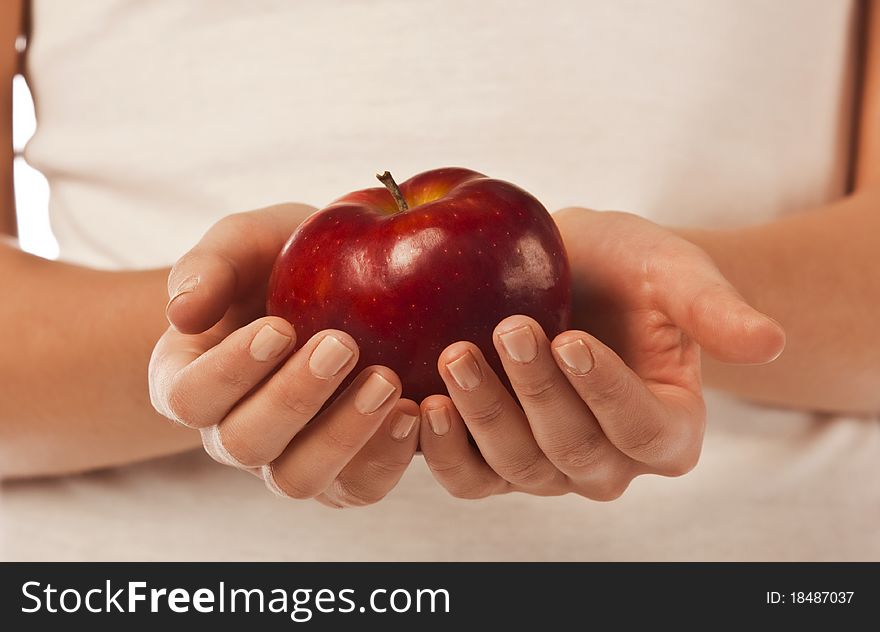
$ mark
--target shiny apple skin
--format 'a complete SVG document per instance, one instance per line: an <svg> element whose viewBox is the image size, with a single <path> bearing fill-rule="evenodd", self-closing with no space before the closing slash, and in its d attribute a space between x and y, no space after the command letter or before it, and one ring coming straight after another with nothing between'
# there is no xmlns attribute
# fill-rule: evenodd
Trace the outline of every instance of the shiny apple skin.
<svg viewBox="0 0 880 632"><path fill-rule="evenodd" d="M392 195L382 186L345 195L309 218L295 231L277 258L268 286L267 313L287 319L296 329L298 347L320 330L334 328L351 334L361 349L357 368L350 374L348 382L364 367L375 364L388 366L402 378L404 396L419 401L428 395L447 392L436 366L440 352L451 343L465 339L477 344L500 377L507 383L491 335L499 321L515 313L533 317L551 338L568 328L571 306L570 271L562 239L551 216L537 199L515 185L462 168L441 168L420 174L399 185L410 209L399 213Z"/></svg>

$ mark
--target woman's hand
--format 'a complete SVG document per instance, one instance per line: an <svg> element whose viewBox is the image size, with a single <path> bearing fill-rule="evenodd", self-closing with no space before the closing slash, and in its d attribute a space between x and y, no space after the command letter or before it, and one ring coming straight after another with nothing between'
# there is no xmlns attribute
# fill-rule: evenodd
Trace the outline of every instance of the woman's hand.
<svg viewBox="0 0 880 632"><path fill-rule="evenodd" d="M373 504L395 487L417 448L418 405L402 398L399 377L386 367L374 366L364 369L342 395L321 413L324 404L356 364L359 350L354 340L343 331L329 330L318 332L293 354L297 335L287 320L263 316L267 281L275 258L290 234L314 209L301 205L282 205L224 218L208 231L199 244L178 261L169 275L168 321L172 324L156 345L150 363L150 388L152 403L160 413L182 424L200 430L205 450L218 462L250 471L264 479L269 489L280 495L299 499L314 498L333 507Z"/></svg>
<svg viewBox="0 0 880 632"><path fill-rule="evenodd" d="M520 315L507 318L495 329L494 343L520 404L508 393L477 347L469 342L454 343L442 353L437 366L451 396L431 396L421 403L420 446L437 480L456 497L479 498L512 490L553 496L573 492L598 501L620 497L635 476L651 473L674 477L690 471L699 461L705 422L700 373L700 346L719 360L732 363L768 363L780 354L784 345L784 332L776 322L748 306L699 247L648 221L629 214L568 209L554 215L566 243L574 277L574 328L549 341L536 321Z"/></svg>

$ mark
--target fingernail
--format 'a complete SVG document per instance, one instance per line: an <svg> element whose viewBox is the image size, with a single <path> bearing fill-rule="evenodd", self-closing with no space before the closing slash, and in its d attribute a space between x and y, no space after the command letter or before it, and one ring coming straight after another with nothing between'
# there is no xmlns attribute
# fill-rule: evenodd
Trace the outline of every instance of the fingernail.
<svg viewBox="0 0 880 632"><path fill-rule="evenodd" d="M400 413L391 426L391 435L393 439L400 441L404 440L410 435L418 420L418 416L415 416L404 413Z"/></svg>
<svg viewBox="0 0 880 632"><path fill-rule="evenodd" d="M512 360L519 363L526 363L530 362L536 358L538 351L537 342L534 334L530 326L526 325L503 333L499 334L499 338L505 351Z"/></svg>
<svg viewBox="0 0 880 632"><path fill-rule="evenodd" d="M198 275L192 275L183 280L176 288L172 297L171 297L166 305L165 312L167 317L170 307L177 299L186 294L193 292L198 285L200 280Z"/></svg>
<svg viewBox="0 0 880 632"><path fill-rule="evenodd" d="M591 352L585 343L581 340L575 340L574 342L568 343L555 348L557 353L570 372L576 375L584 375L590 372L594 365L594 361Z"/></svg>
<svg viewBox="0 0 880 632"><path fill-rule="evenodd" d="M369 414L374 412L381 407L396 390L396 386L377 373L373 372L360 388L354 403L356 409L363 414Z"/></svg>
<svg viewBox="0 0 880 632"><path fill-rule="evenodd" d="M291 338L277 331L269 325L264 325L259 331L253 339L249 347L250 354L254 360L262 362L277 357L289 345Z"/></svg>
<svg viewBox="0 0 880 632"><path fill-rule="evenodd" d="M198 285L200 280L198 275L191 275L183 280L176 288L173 295L169 301L169 304L182 295L194 291Z"/></svg>
<svg viewBox="0 0 880 632"><path fill-rule="evenodd" d="M471 352L468 351L457 359L448 363L447 368L457 384L461 389L469 391L474 389L479 386L482 380L481 372Z"/></svg>
<svg viewBox="0 0 880 632"><path fill-rule="evenodd" d="M309 369L315 377L327 379L337 375L353 356L354 352L332 335L328 335L320 341L314 350L309 360Z"/></svg>
<svg viewBox="0 0 880 632"><path fill-rule="evenodd" d="M439 408L427 409L425 412L429 426L434 434L438 436L443 436L450 430L451 424L448 412L444 406Z"/></svg>

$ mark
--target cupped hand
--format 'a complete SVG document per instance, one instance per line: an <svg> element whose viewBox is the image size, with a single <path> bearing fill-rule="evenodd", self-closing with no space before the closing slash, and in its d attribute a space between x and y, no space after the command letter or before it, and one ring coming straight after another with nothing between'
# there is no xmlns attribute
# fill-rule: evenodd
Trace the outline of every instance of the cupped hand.
<svg viewBox="0 0 880 632"><path fill-rule="evenodd" d="M564 239L572 266L575 328L549 340L536 321L520 315L505 319L494 331L493 342L517 398L511 396L475 345L461 341L445 348L437 364L450 396L432 395L421 403L420 447L436 479L454 496L476 499L513 490L547 496L572 492L598 501L618 498L637 475L650 473L676 477L690 471L699 459L706 420L700 373L700 348L725 363L762 364L777 358L784 345L784 333L777 323L748 305L700 248L652 222L624 213L567 209L554 215Z"/></svg>
<svg viewBox="0 0 880 632"><path fill-rule="evenodd" d="M334 508L375 503L396 485L416 451L419 408L415 402L401 398L401 384L394 372L384 366L367 366L329 407L321 409L358 362L358 346L347 333L335 330L319 331L297 349L295 329L284 319L263 316L267 282L274 260L292 231L315 209L306 206L287 204L226 217L211 228L199 243L176 263L169 276L169 302L166 312L171 325L156 345L150 363L150 393L154 407L167 418L200 430L205 450L219 463L246 470L262 478L273 493L297 499L313 498Z"/></svg>

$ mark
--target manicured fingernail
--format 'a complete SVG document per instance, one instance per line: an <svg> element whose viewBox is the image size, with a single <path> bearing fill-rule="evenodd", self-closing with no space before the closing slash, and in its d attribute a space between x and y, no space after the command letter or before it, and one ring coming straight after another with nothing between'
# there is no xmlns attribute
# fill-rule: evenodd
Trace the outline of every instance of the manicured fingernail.
<svg viewBox="0 0 880 632"><path fill-rule="evenodd" d="M557 353L570 372L576 375L584 375L590 372L594 365L594 361L591 352L585 343L581 340L575 340L574 342L568 343L555 348Z"/></svg>
<svg viewBox="0 0 880 632"><path fill-rule="evenodd" d="M480 385L482 378L480 369L470 351L468 351L457 359L446 364L447 368L457 384L461 389L469 391L474 389Z"/></svg>
<svg viewBox="0 0 880 632"><path fill-rule="evenodd" d="M287 336L276 330L267 324L262 327L253 339L250 345L250 354L254 360L262 362L277 357L290 343L291 337Z"/></svg>
<svg viewBox="0 0 880 632"><path fill-rule="evenodd" d="M332 335L327 335L320 342L314 350L309 360L309 369L315 377L326 379L333 377L346 365L355 353Z"/></svg>
<svg viewBox="0 0 880 632"><path fill-rule="evenodd" d="M396 390L396 386L377 373L372 373L368 379L364 382L355 398L354 406L361 414L369 414L374 412L381 407Z"/></svg>
<svg viewBox="0 0 880 632"><path fill-rule="evenodd" d="M530 362L536 358L538 351L537 342L534 334L530 326L526 325L503 333L499 334L499 338L505 351L512 360L519 363L526 363Z"/></svg>
<svg viewBox="0 0 880 632"><path fill-rule="evenodd" d="M412 432L418 420L418 416L415 416L404 413L400 413L396 419L392 423L390 430L392 438L399 441L405 440Z"/></svg>
<svg viewBox="0 0 880 632"><path fill-rule="evenodd" d="M451 424L448 412L444 406L439 408L427 409L425 412L429 426L434 434L438 436L443 436L450 430Z"/></svg>

